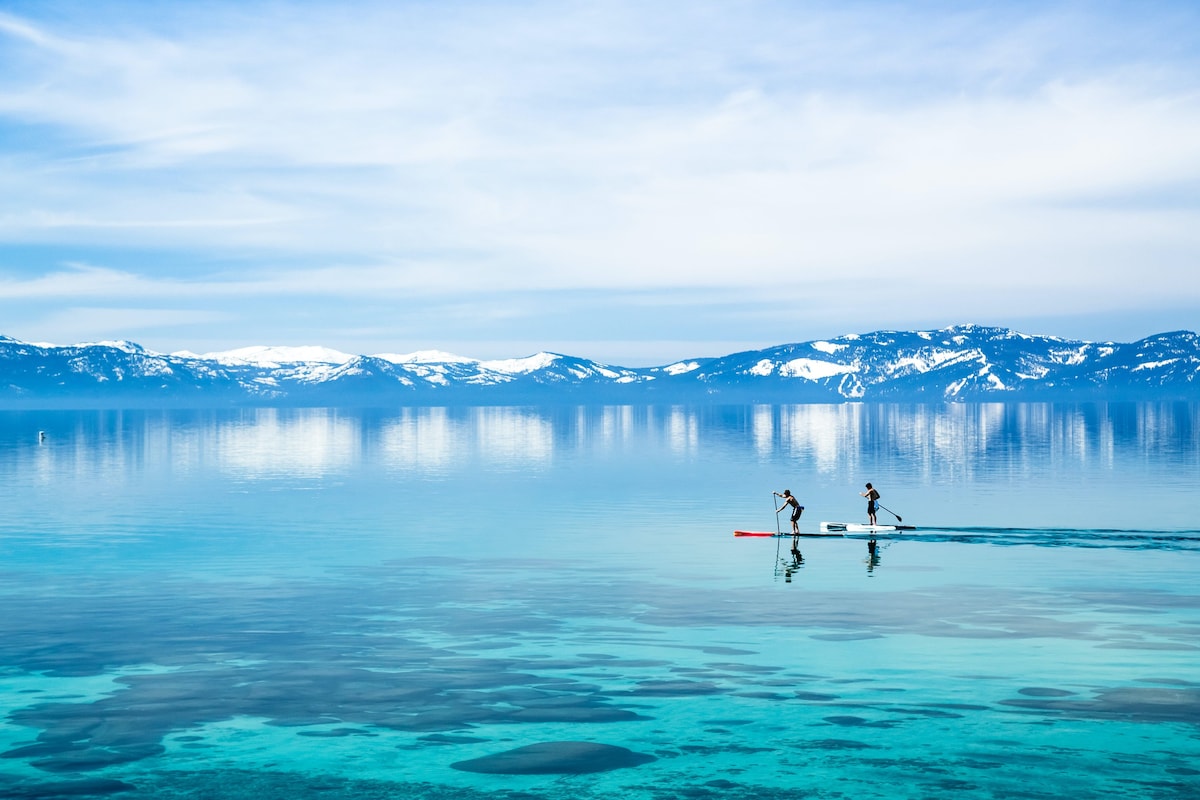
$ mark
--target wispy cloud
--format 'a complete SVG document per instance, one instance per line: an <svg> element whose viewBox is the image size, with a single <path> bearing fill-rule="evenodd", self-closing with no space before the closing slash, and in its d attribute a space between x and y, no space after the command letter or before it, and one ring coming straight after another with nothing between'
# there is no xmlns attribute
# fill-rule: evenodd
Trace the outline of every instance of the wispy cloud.
<svg viewBox="0 0 1200 800"><path fill-rule="evenodd" d="M908 6L893 4L365 3L179 5L151 13L134 5L65 6L69 13L0 16L0 242L63 246L107 272L8 262L0 297L74 295L80 286L143 296L393 296L434 293L476 301L491 292L664 292L749 289L761 303L785 295L821 305L834 332L873 326L859 308L862 295L884 286L920 321L1007 307L1015 313L1068 301L1078 313L1199 298L1196 184L1200 186L1200 58L1189 35L1200 15L1186 4L1110 5L1099 11L1072 4ZM121 264L119 253L143 247L169 254L151 266ZM1132 293L1116 286L1134 269L1140 277ZM208 254L173 262L171 251Z"/></svg>
<svg viewBox="0 0 1200 800"><path fill-rule="evenodd" d="M58 310L46 316L42 322L60 334L52 344L64 344L94 341L109 341L134 338L148 331L177 326L218 326L229 321L229 316L223 312L170 308L72 306Z"/></svg>

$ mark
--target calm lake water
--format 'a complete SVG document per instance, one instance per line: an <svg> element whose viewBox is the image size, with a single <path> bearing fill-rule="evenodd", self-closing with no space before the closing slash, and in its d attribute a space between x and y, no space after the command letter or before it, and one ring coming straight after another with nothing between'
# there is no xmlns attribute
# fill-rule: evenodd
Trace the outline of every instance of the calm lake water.
<svg viewBox="0 0 1200 800"><path fill-rule="evenodd" d="M1037 405L523 408L189 412L0 413L0 796L159 798L816 798L1200 798L1200 405ZM788 529L771 492L789 488L806 508L800 527L813 534L821 520L865 522L864 482L882 491L881 523L900 515L920 530L911 537L879 540L873 556L862 538L800 538L734 538L733 529Z"/></svg>

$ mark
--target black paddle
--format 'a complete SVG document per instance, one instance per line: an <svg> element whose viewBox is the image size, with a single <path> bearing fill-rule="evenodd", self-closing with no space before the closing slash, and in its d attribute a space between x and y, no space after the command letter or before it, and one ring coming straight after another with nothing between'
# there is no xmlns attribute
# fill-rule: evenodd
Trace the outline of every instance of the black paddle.
<svg viewBox="0 0 1200 800"><path fill-rule="evenodd" d="M876 501L876 506L883 509L896 518L897 522L902 522L902 517L889 509L883 506Z"/></svg>
<svg viewBox="0 0 1200 800"><path fill-rule="evenodd" d="M778 514L783 509L776 508L774 498L779 495L773 491L772 506L775 511L776 520L777 526L777 536L782 536Z"/></svg>

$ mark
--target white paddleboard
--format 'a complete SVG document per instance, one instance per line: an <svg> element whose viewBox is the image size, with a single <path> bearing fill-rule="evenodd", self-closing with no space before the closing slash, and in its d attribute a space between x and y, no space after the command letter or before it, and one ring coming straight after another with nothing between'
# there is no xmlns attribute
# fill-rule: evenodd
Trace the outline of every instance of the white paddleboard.
<svg viewBox="0 0 1200 800"><path fill-rule="evenodd" d="M833 533L837 532L848 533L870 533L904 531L916 530L915 526L905 525L874 525L844 522L835 522L821 521L820 526L821 532Z"/></svg>

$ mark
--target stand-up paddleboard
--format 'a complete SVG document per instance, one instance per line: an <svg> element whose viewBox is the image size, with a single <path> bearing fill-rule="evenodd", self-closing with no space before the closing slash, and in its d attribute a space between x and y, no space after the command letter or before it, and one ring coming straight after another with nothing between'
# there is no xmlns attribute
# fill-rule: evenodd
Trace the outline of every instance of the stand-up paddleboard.
<svg viewBox="0 0 1200 800"><path fill-rule="evenodd" d="M735 530L733 534L736 537L759 537L782 538L793 538L796 536L804 537L825 536L842 536L844 532L838 531L802 532L798 534L787 532L782 533L758 531Z"/></svg>
<svg viewBox="0 0 1200 800"><path fill-rule="evenodd" d="M820 531L831 534L892 532L901 531L911 531L916 530L916 526L906 525L875 525L841 522L833 522L821 521L820 526Z"/></svg>

